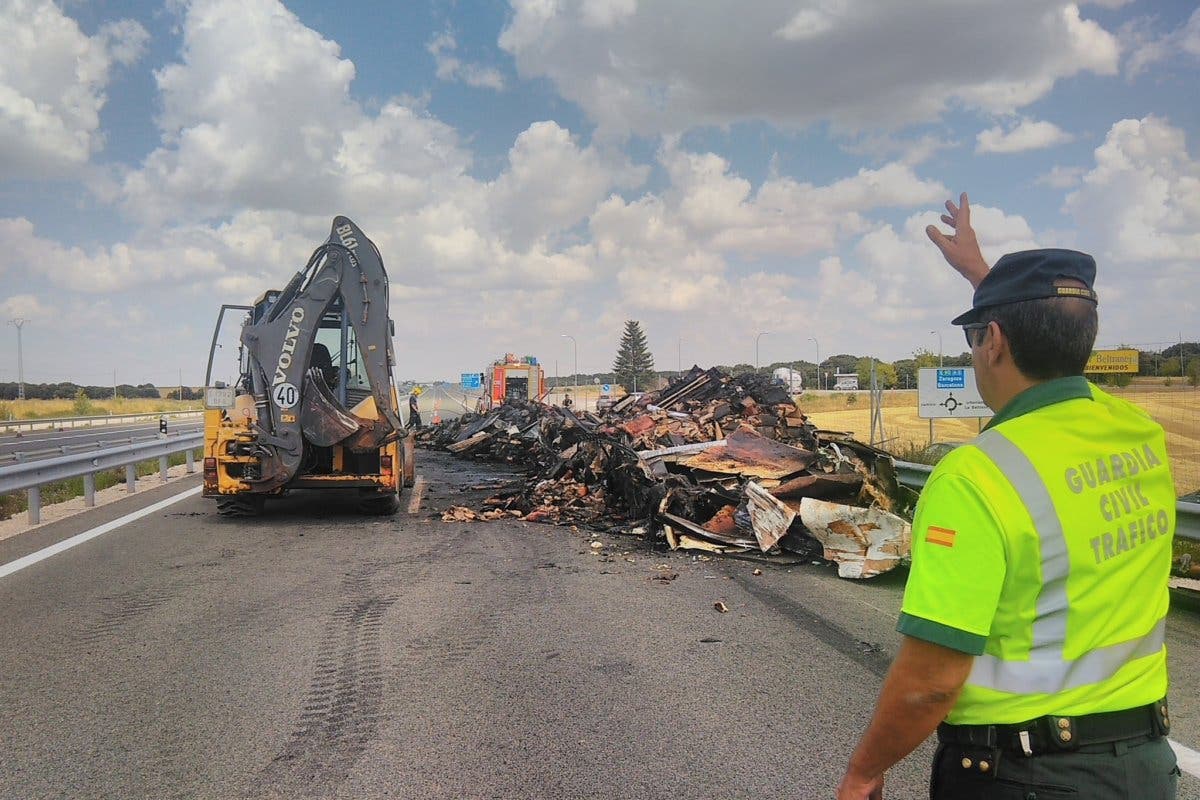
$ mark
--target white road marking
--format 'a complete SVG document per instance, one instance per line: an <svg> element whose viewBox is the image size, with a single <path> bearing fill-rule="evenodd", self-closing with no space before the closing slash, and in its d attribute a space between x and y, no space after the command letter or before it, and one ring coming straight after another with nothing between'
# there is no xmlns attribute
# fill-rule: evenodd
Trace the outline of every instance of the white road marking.
<svg viewBox="0 0 1200 800"><path fill-rule="evenodd" d="M135 512L126 515L87 531L59 542L6 564L0 565L0 578L4 577L107 533L133 521L152 514L160 510L201 492L202 487L197 486Z"/></svg>
<svg viewBox="0 0 1200 800"><path fill-rule="evenodd" d="M422 499L427 483L423 476L417 475L415 478L407 510L407 513L414 514L419 511Z"/></svg>
<svg viewBox="0 0 1200 800"><path fill-rule="evenodd" d="M1185 746L1169 738L1168 740L1176 755L1177 761L1181 770L1195 777L1200 777L1200 753Z"/></svg>

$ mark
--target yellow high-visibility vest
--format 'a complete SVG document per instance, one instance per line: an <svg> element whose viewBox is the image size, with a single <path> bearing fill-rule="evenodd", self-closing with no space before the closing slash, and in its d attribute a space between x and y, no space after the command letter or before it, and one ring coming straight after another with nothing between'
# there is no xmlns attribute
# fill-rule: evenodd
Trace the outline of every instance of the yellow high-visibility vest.
<svg viewBox="0 0 1200 800"><path fill-rule="evenodd" d="M1060 378L1031 388L1014 399L974 441L951 452L937 465L921 495L913 526L913 561L898 628L902 633L976 655L973 669L948 721L955 724L992 724L1020 722L1048 714L1073 715L1126 709L1154 702L1167 694L1167 676L1164 640L1176 500L1162 428L1138 407L1104 393L1081 378Z"/></svg>

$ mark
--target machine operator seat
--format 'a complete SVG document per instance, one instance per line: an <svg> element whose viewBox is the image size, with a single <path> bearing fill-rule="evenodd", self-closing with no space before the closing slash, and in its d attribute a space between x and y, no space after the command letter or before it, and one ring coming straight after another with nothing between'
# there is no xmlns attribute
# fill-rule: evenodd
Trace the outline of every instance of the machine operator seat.
<svg viewBox="0 0 1200 800"><path fill-rule="evenodd" d="M328 348L323 344L319 343L315 343L312 350L310 366L319 369L325 379L327 385L331 388L336 388L339 370L332 363L332 359Z"/></svg>

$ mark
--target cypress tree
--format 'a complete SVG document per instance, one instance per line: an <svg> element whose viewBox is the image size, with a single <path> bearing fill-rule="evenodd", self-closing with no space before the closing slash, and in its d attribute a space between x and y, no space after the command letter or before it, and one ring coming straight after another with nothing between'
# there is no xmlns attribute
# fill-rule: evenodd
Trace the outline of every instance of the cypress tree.
<svg viewBox="0 0 1200 800"><path fill-rule="evenodd" d="M627 320L616 358L613 365L616 381L630 391L649 389L655 377L653 358L649 351L645 335L638 320Z"/></svg>

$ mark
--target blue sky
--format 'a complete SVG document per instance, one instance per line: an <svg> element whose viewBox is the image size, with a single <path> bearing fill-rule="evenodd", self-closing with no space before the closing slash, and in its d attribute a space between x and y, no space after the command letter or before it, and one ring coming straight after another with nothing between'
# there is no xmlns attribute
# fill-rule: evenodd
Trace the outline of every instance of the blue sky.
<svg viewBox="0 0 1200 800"><path fill-rule="evenodd" d="M1100 264L1101 347L1200 338L1196 294L1200 249L1200 14L1195 3L911 0L762 0L750 5L688 0L549 0L325 3L264 0L168 0L164 2L0 0L0 29L11 44L0 55L0 318L23 318L27 381L108 382L201 382L215 310L284 283L326 235L333 215L347 213L378 243L390 272L400 377L430 380L475 370L504 351L532 354L566 374L576 336L583 372L609 368L625 319L641 319L659 365L752 362L758 332L763 362L803 358L845 352L900 358L961 339L947 321L970 302L968 291L922 234L947 199L969 191L986 256L1043 245L1094 252ZM0 381L16 378L15 332L6 327Z"/></svg>

